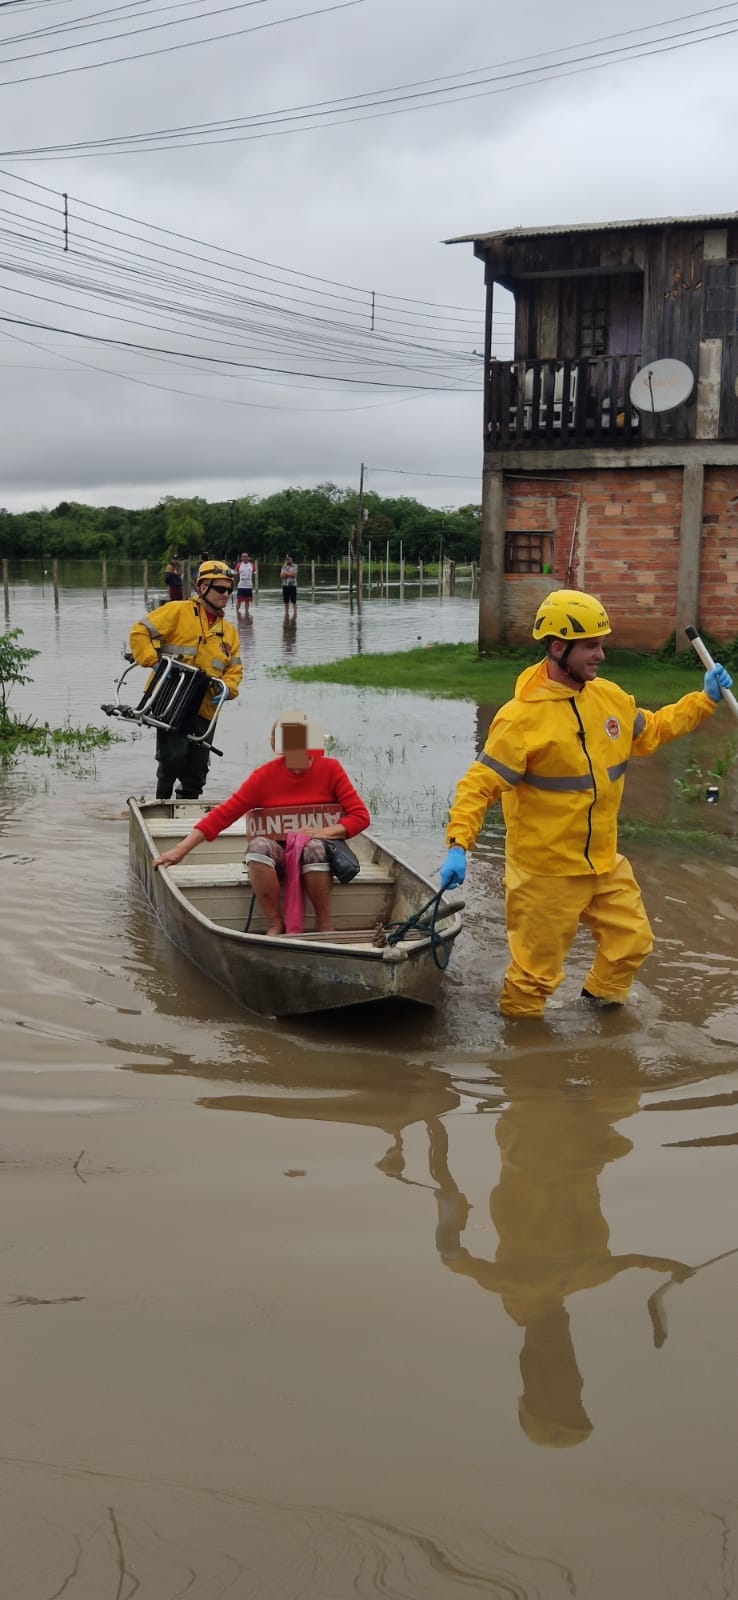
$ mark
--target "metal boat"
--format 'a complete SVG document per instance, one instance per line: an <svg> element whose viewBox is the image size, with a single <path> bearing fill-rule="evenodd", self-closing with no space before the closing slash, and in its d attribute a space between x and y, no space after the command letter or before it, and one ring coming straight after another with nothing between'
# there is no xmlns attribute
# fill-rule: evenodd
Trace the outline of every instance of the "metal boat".
<svg viewBox="0 0 738 1600"><path fill-rule="evenodd" d="M244 817L175 866L154 871L153 860L188 834L205 809L201 801L143 801L130 798L130 863L169 938L187 957L249 1010L265 1016L297 1015L398 998L432 1005L443 979L443 971L461 927L462 900L441 896L434 886L368 832L350 840L361 866L358 874L349 884L332 883L332 933L316 933L310 905L306 902L305 929L300 935L267 936L242 862L247 840Z"/></svg>

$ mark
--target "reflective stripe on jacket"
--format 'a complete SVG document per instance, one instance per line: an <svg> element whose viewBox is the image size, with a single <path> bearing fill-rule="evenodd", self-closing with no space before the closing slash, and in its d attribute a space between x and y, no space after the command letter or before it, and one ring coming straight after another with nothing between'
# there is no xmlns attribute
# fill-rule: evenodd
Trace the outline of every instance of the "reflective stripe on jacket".
<svg viewBox="0 0 738 1600"><path fill-rule="evenodd" d="M500 709L491 724L484 750L459 782L450 813L447 838L469 849L475 841L489 806L501 797L507 833L506 853L522 870L534 874L562 876L611 871L617 851L617 821L629 757L649 755L661 745L694 729L717 708L703 691L693 692L656 712L638 709L632 696L608 680L593 679L576 692L550 680L545 660L519 675L514 698Z"/></svg>
<svg viewBox="0 0 738 1600"><path fill-rule="evenodd" d="M167 602L133 625L129 637L129 647L137 664L154 668L162 655L169 655L206 672L210 677L224 681L229 691L229 698L236 698L243 673L238 634L234 625L219 614L211 623L203 602L198 599ZM199 709L199 715L209 719L213 713L212 691L208 689Z"/></svg>

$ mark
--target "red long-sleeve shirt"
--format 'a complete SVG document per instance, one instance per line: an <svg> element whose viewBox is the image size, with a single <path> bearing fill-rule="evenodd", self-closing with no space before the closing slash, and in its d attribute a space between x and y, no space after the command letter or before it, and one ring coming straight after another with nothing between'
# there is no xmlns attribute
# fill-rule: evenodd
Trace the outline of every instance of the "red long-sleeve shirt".
<svg viewBox="0 0 738 1600"><path fill-rule="evenodd" d="M249 811L264 808L302 809L333 805L339 807L341 812L340 820L349 839L370 826L369 812L348 777L340 762L317 751L310 751L311 766L303 770L295 771L287 768L283 757L278 757L255 770L228 799L208 812L194 825L208 840L212 840L225 828Z"/></svg>

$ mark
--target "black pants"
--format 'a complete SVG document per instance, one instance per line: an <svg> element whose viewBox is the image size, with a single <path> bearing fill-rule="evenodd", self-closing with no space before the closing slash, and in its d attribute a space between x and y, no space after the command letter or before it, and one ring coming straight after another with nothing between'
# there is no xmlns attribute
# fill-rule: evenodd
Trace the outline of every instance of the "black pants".
<svg viewBox="0 0 738 1600"><path fill-rule="evenodd" d="M190 799L198 798L204 788L207 777L210 759L210 751L207 744L193 744L183 733L158 731L156 744L157 766L157 786L156 795L158 799L169 799L176 780L178 784L178 797ZM209 728L209 719L197 716L192 731L199 736Z"/></svg>

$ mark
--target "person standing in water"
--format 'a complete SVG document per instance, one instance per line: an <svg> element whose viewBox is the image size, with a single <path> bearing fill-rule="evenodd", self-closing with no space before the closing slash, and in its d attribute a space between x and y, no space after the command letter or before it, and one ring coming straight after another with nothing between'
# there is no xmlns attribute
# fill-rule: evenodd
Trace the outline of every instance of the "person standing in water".
<svg viewBox="0 0 738 1600"><path fill-rule="evenodd" d="M514 696L493 718L484 749L459 782L449 815L446 856L440 870L441 888L453 888L465 880L467 852L475 842L489 806L501 797L506 830L505 863L505 918L510 957L500 999L500 1012L507 1017L542 1016L547 999L563 980L565 959L580 922L592 932L597 950L581 991L584 999L603 1006L624 1003L636 972L653 947L653 936L630 863L618 851L618 819L629 758L649 755L665 743L690 732L713 715L732 679L722 664L715 664L705 674L702 688L655 712L638 708L632 695L597 674L606 654L601 641L612 633L609 619L600 599L576 590L556 590L540 602L532 636L545 650L544 658L518 676Z"/></svg>
<svg viewBox="0 0 738 1600"><path fill-rule="evenodd" d="M250 610L253 598L254 565L248 553L243 552L240 557L236 569L237 584L236 597L236 616L238 619L242 606L245 620L250 620Z"/></svg>
<svg viewBox="0 0 738 1600"><path fill-rule="evenodd" d="M202 563L197 574L195 596L185 601L169 602L157 608L133 625L129 637L129 650L140 666L156 668L165 655L203 670L211 680L220 680L226 685L229 699L236 699L243 672L238 635L234 626L223 615L233 589L233 574L225 563L209 560ZM210 753L207 741L193 743L186 733L157 729L157 799L170 799L176 781L178 799L198 798L204 787L209 767ZM200 736L206 733L214 712L216 681L206 688L191 731Z"/></svg>
<svg viewBox="0 0 738 1600"><path fill-rule="evenodd" d="M298 568L290 554L286 554L280 573L285 614L288 615L290 606L292 607L292 614L296 617L297 601L297 578Z"/></svg>

